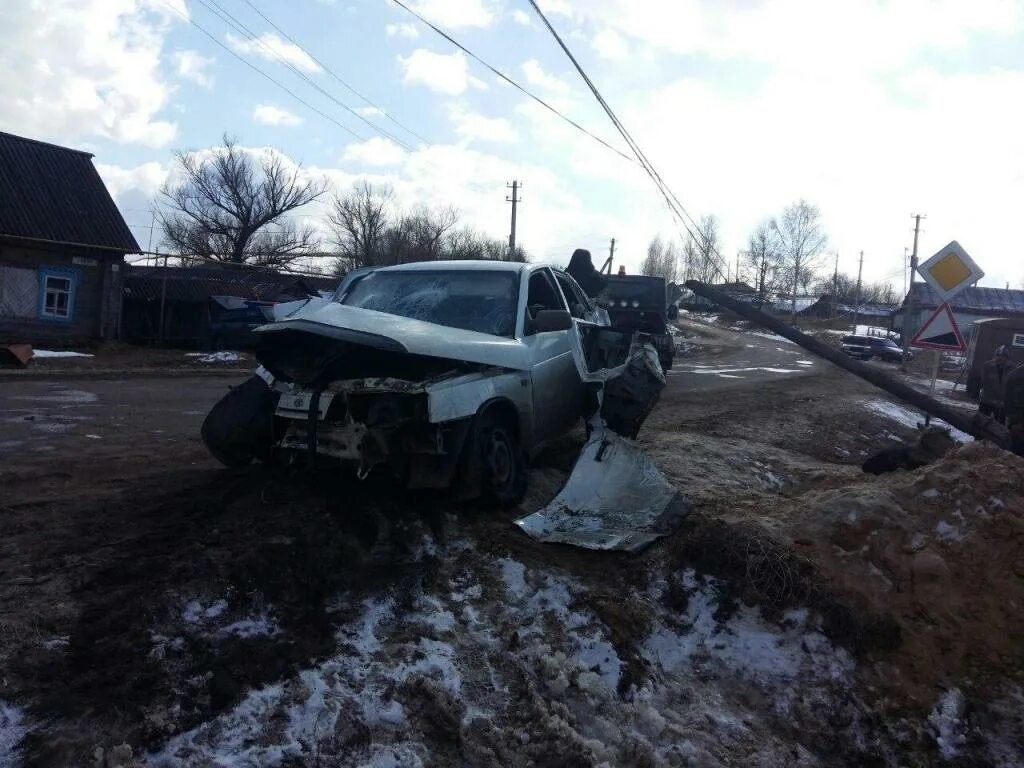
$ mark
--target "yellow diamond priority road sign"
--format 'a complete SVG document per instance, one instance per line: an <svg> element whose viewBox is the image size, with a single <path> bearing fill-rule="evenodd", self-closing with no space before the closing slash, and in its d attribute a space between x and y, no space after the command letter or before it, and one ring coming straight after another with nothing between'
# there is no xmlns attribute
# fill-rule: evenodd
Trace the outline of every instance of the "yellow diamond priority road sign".
<svg viewBox="0 0 1024 768"><path fill-rule="evenodd" d="M976 284L985 274L958 243L955 239L922 264L918 270L922 277L935 291L942 301L947 301L962 290Z"/></svg>

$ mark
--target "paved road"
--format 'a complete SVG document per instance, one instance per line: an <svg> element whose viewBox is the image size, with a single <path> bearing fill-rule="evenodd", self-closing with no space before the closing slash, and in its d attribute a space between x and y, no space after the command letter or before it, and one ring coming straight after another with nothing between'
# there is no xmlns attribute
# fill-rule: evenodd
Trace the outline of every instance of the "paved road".
<svg viewBox="0 0 1024 768"><path fill-rule="evenodd" d="M245 374L238 377L134 378L119 380L44 380L7 383L0 387L0 457L19 453L73 455L80 461L90 456L98 460L123 454L127 445L137 458L140 454L160 455L161 451L186 444L198 446L199 427L206 413L231 385L244 380ZM797 346L779 339L690 324L704 336L696 340L714 350L714 354L679 357L669 376L669 389L710 392L742 386L756 386L760 381L803 375L824 363L814 361Z"/></svg>
<svg viewBox="0 0 1024 768"><path fill-rule="evenodd" d="M684 320L679 323L683 330L698 333L698 338L692 339L704 348L715 350L711 355L699 351L691 356L677 357L675 365L669 372L669 387L674 390L703 391L710 392L742 386L755 386L764 381L803 375L813 371L825 363L795 344L783 338L764 333L737 332Z"/></svg>
<svg viewBox="0 0 1024 768"><path fill-rule="evenodd" d="M8 383L0 387L0 456L23 452L37 453L77 451L93 453L108 441L143 452L168 443L197 438L202 419L213 404L236 379L222 377L70 381L49 380Z"/></svg>

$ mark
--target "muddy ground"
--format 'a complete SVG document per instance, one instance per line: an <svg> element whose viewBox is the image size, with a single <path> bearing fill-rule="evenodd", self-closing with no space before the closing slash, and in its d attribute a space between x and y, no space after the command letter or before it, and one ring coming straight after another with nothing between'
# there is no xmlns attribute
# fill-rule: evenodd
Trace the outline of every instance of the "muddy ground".
<svg viewBox="0 0 1024 768"><path fill-rule="evenodd" d="M562 438L531 467L531 492L522 510L497 513L432 495L402 495L380 477L358 484L255 468L228 473L208 458L196 435L202 412L224 389L224 379L117 382L1 384L0 560L0 766L148 765L1021 765L1024 650L1022 531L1024 462L1000 451L970 445L933 468L878 479L860 474L859 464L871 451L914 438L913 420L876 408L879 392L824 364L798 365L805 355L776 340L687 324L687 349L639 440L668 478L691 498L694 510L678 531L636 557L533 543L510 523L555 495L571 468L583 433Z"/></svg>

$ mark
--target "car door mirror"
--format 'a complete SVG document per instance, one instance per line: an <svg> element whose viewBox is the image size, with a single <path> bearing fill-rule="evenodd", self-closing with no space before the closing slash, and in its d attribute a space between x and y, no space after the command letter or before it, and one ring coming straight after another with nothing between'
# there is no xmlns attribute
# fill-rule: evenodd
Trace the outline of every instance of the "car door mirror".
<svg viewBox="0 0 1024 768"><path fill-rule="evenodd" d="M544 310L537 312L530 324L529 333L539 333L570 330L573 326L573 322L571 314L565 310Z"/></svg>

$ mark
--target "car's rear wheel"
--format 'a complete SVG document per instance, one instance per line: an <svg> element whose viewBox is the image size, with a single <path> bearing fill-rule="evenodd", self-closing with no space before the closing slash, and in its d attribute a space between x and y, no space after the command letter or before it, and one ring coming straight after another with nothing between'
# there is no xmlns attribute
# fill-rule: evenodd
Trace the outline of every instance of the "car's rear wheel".
<svg viewBox="0 0 1024 768"><path fill-rule="evenodd" d="M489 409L480 416L477 435L481 476L481 498L484 503L499 508L507 508L519 504L525 495L527 483L526 468L516 429L509 419L493 409Z"/></svg>

